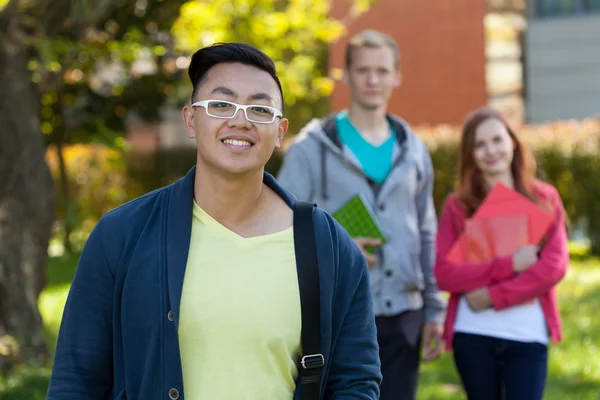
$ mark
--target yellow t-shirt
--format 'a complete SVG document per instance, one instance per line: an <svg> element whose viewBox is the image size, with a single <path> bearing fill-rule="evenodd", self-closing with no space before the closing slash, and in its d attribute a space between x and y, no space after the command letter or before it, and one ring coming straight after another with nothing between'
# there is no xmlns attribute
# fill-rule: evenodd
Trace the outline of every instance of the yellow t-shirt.
<svg viewBox="0 0 600 400"><path fill-rule="evenodd" d="M194 203L191 239L180 307L179 337L185 397L190 400L292 399L295 388L295 379L298 373L296 363L300 355L301 339L301 312L292 227L277 233L244 239L216 221Z"/></svg>

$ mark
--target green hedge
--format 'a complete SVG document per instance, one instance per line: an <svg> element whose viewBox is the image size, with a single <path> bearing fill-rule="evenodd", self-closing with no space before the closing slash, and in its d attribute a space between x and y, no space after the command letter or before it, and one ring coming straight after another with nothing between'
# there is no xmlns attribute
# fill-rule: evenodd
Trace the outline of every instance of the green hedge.
<svg viewBox="0 0 600 400"><path fill-rule="evenodd" d="M600 255L600 157L576 150L567 157L559 148L542 148L534 151L538 166L538 177L556 187L561 195L571 224L578 224L587 221L586 232L591 242L592 252ZM454 188L454 182L457 170L457 147L446 144L435 148L431 153L436 175L434 193L436 206L439 210L445 198Z"/></svg>
<svg viewBox="0 0 600 400"><path fill-rule="evenodd" d="M600 255L600 119L588 119L581 121L567 121L541 125L531 125L520 128L519 135L527 146L533 151L538 165L538 177L556 187L562 197L571 225L583 226L590 241L592 254ZM435 200L438 210L447 194L453 190L457 167L457 156L459 133L457 128L441 126L433 128L426 127L416 128L417 132L427 144L430 149L436 173L435 186Z"/></svg>
<svg viewBox="0 0 600 400"><path fill-rule="evenodd" d="M78 146L65 148L65 160L70 179L71 215L65 215L65 201L59 196L58 219L71 218L71 226L75 229L84 226L84 234L97 220L102 213L150 190L168 184L184 174L195 162L195 150L165 151L152 155L143 155L119 152L98 146ZM600 137L600 121L567 122L538 126L528 126L521 129L521 135L526 143L535 153L539 168L539 176L559 189L572 225L587 221L586 232L591 241L592 253L600 255ZM456 127L440 126L436 127L416 127L417 134L422 137L430 150L435 170L434 198L438 211L447 195L454 189L457 167L457 150L459 131ZM267 170L276 175L281 164L282 152L276 152L267 165ZM55 177L59 176L56 155L50 150L48 159Z"/></svg>
<svg viewBox="0 0 600 400"><path fill-rule="evenodd" d="M538 177L556 187L561 194L571 225L585 223L584 229L591 242L591 252L600 256L600 120L591 119L583 121L570 121L541 125L524 126L520 130L520 137L533 150L538 166ZM427 145L430 151L435 171L434 199L437 210L439 211L447 195L455 189L458 165L458 144L460 133L459 127L443 126L435 127L418 127L414 129ZM268 166L271 173L276 173L280 165L282 154L276 153Z"/></svg>

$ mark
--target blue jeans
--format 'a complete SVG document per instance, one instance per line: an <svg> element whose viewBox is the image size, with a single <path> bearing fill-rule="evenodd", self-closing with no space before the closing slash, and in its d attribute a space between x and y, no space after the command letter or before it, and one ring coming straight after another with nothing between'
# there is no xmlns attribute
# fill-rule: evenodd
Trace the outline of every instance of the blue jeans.
<svg viewBox="0 0 600 400"><path fill-rule="evenodd" d="M453 340L453 351L455 365L460 376L466 393L469 400L542 400L546 381L547 367L547 346L539 343L531 343L514 341L479 335L460 333L456 333Z"/></svg>

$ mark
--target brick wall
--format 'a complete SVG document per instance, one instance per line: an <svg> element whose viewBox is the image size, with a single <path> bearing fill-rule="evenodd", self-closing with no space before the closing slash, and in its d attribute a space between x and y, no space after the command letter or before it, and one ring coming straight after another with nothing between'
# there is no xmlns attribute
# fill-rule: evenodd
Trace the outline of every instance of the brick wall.
<svg viewBox="0 0 600 400"><path fill-rule="evenodd" d="M484 0L379 0L369 11L350 24L347 35L331 46L329 50L329 68L343 68L344 50L349 37L364 29L372 28L391 34L397 40L401 54L402 86L395 91L390 104L390 111L399 114L413 124L461 123L468 112L487 103L485 71L484 36L484 17L486 8ZM341 81L336 84L330 103L332 112L348 106L348 93L346 85ZM341 18L347 15L350 2L346 0L333 0L332 17Z"/></svg>

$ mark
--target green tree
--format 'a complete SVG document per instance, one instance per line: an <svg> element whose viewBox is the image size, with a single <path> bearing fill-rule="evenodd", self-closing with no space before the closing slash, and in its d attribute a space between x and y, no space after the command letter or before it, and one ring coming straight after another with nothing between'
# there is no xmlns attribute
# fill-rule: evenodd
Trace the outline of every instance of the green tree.
<svg viewBox="0 0 600 400"><path fill-rule="evenodd" d="M259 48L274 59L283 88L291 132L297 131L310 118L327 110L326 100L333 88L333 80L328 76L327 65L327 44L339 39L345 32L345 23L358 16L367 9L372 0L360 0L348 1L349 7L348 16L340 20L329 17L331 2L319 0L291 0L287 1L261 0L214 0L212 1L190 1L181 7L181 15L172 28L178 50L190 54L199 48L216 42L237 41L249 43Z"/></svg>
<svg viewBox="0 0 600 400"><path fill-rule="evenodd" d="M329 3L317 0L225 0L180 2L173 0L0 0L0 84L3 89L0 99L0 195L0 336L14 336L21 345L21 360L44 362L48 358L36 299L44 286L48 244L55 216L56 197L54 184L44 157L46 145L55 145L60 150L65 144L99 142L118 146L125 131L125 118L133 113L150 120L161 118L159 110L165 105L178 106L189 99L190 87L185 78L185 56L202 46L218 41L242 41L256 45L276 60L286 95L286 101L292 121L305 121L314 114L333 87L326 70L326 45L344 33L343 23L328 17ZM350 5L349 18L354 18L366 9L371 0L348 0ZM60 186L61 198L70 198L64 167ZM73 212L68 203L59 211L65 219Z"/></svg>
<svg viewBox="0 0 600 400"><path fill-rule="evenodd" d="M186 62L184 55L189 55L202 46L217 41L241 41L251 43L264 50L276 60L286 95L287 110L286 115L292 121L291 132L296 131L312 117L322 114L327 108L327 97L334 85L326 70L326 44L338 38L345 31L342 22L328 17L329 3L316 0L279 2L269 1L222 1L216 2L189 1L181 7L175 2L138 2L132 7L119 9L94 29L88 29L82 41L66 35L45 41L42 46L44 66L33 60L30 66L35 78L42 81L42 130L46 136L46 143L56 146L59 163L57 218L61 223L64 247L71 251L70 234L87 217L78 202L73 199L62 151L64 145L75 143L100 142L118 148L125 128L124 118L134 112L147 121L159 119L159 110L168 99L173 107L188 101L189 85L185 72ZM369 4L365 0L348 4L350 17L358 15ZM141 164L143 169L162 163L146 158ZM112 80L100 76L98 64L112 75ZM145 73L136 72L135 66L140 63L147 63ZM151 189L155 183L145 182Z"/></svg>
<svg viewBox="0 0 600 400"><path fill-rule="evenodd" d="M168 92L160 78L160 68L154 74L158 79L131 76L126 69L125 78L104 86L99 76L107 69L98 69L100 65L132 64L143 48L150 48L155 56L165 55L166 49L162 41L170 41L168 30L179 11L179 3L156 0L150 6L146 1L140 0L133 4L124 0L4 0L0 5L0 83L3 89L0 99L0 218L0 336L13 336L20 345L20 359L26 362L45 363L48 354L44 339L42 322L37 305L38 297L45 284L45 270L48 244L54 220L56 199L53 181L45 161L45 146L49 143L61 144L80 141L110 140L123 132L122 122L127 110L125 104L136 104L138 113L147 117L153 114ZM133 92L145 98L133 102Z"/></svg>
<svg viewBox="0 0 600 400"><path fill-rule="evenodd" d="M94 26L88 27L80 39L72 35L72 31L66 30L40 44L40 57L29 61L33 81L38 82L41 92L41 128L46 145L55 146L58 154L60 178L57 183L59 188L57 214L63 229L65 249L71 251L70 234L82 220L78 202L72 200L72 190L69 186L69 175L63 158L63 146L76 143L98 143L122 149L124 142L122 138L126 131L126 117L134 113L148 121L159 121L160 109L173 91L175 81L180 79L181 69L176 67L171 36L169 30L174 20L179 14L179 5L175 2L157 1L152 3L138 2L132 6L118 7Z"/></svg>

